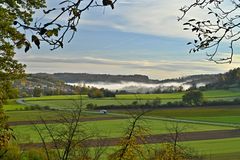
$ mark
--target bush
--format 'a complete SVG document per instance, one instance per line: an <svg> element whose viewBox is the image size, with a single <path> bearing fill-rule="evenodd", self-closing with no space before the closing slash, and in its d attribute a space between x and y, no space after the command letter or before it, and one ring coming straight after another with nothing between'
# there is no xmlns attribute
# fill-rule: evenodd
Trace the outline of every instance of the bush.
<svg viewBox="0 0 240 160"><path fill-rule="evenodd" d="M7 151L1 159L4 160L20 160L21 156L21 152L19 146L18 146L14 144L10 144L6 149ZM1 152L2 152L2 148L0 151ZM3 152L5 152L4 150Z"/></svg>
<svg viewBox="0 0 240 160"><path fill-rule="evenodd" d="M192 91L188 91L184 96L183 94L182 101L188 106L199 106L203 104L203 95L201 91L195 90L190 90Z"/></svg>
<svg viewBox="0 0 240 160"><path fill-rule="evenodd" d="M138 105L138 101L133 101L132 104L134 106Z"/></svg>
<svg viewBox="0 0 240 160"><path fill-rule="evenodd" d="M115 97L117 95L115 93L111 91L106 89L102 89L102 90L104 97Z"/></svg>
<svg viewBox="0 0 240 160"><path fill-rule="evenodd" d="M22 154L22 159L31 160L47 160L47 157L44 151L40 149L30 149L26 151Z"/></svg>
<svg viewBox="0 0 240 160"><path fill-rule="evenodd" d="M233 100L234 104L240 104L240 98L236 98Z"/></svg>
<svg viewBox="0 0 240 160"><path fill-rule="evenodd" d="M49 106L45 106L41 108L45 110L50 110L50 107Z"/></svg>
<svg viewBox="0 0 240 160"><path fill-rule="evenodd" d="M154 155L148 159L153 160L187 160L202 160L206 158L201 155L200 155L193 150L193 149L181 146L174 146L173 144L169 143L163 143L163 145L160 150L156 150Z"/></svg>
<svg viewBox="0 0 240 160"><path fill-rule="evenodd" d="M100 89L94 88L92 89L88 92L88 97L91 98L100 98L104 97L104 94L103 93Z"/></svg>

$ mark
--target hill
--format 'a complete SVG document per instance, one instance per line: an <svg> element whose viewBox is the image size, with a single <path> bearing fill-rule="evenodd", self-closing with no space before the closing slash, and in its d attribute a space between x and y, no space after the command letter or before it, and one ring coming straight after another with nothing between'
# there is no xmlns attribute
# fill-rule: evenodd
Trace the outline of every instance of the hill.
<svg viewBox="0 0 240 160"><path fill-rule="evenodd" d="M236 68L231 70L230 70L227 72L223 74L219 74L215 77L217 77L217 81L215 83L211 83L207 85L206 86L207 89L229 89L231 88L240 89L240 68Z"/></svg>
<svg viewBox="0 0 240 160"><path fill-rule="evenodd" d="M128 92L135 93L151 93L174 92L184 90L191 88L200 88L204 90L209 89L226 89L231 88L240 89L240 68L236 68L225 73L219 74L199 75L195 75L172 79L158 80L151 80L148 76L142 75L120 75L98 74L76 73L56 73L52 74L42 73L32 74L28 74L25 80L15 82L14 85L16 87L20 90L20 93L32 96L38 89L45 95L68 94L77 94L79 91L79 87L68 84L77 84L81 83L86 85L86 87L93 86L99 88L106 88L112 90L124 90Z"/></svg>
<svg viewBox="0 0 240 160"><path fill-rule="evenodd" d="M52 76L57 79L61 80L67 83L86 82L90 83L93 82L101 82L118 83L123 81L126 82L130 82L149 83L157 83L161 82L159 80L155 80L149 79L149 77L145 75L141 75L137 74L133 75L117 75L101 74L97 74L79 73L54 73Z"/></svg>

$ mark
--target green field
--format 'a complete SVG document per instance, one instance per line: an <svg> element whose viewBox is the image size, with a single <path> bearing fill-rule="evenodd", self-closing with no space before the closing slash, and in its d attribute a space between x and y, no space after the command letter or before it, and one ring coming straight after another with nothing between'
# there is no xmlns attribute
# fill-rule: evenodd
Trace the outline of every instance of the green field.
<svg viewBox="0 0 240 160"><path fill-rule="evenodd" d="M117 94L115 98L102 98L100 99L111 100L115 99L120 100L150 100L158 98L163 99L181 99L185 92L178 92L176 93L171 93L153 94L132 94L118 95ZM218 98L237 97L235 98L240 97L240 92L235 90L212 90L208 91L203 91L204 98L210 99L213 98ZM47 100L77 100L81 98L84 100L84 99L88 99L87 95L81 95L83 96L77 95L61 95L57 96L46 96L29 98L25 98L26 101L37 101L42 100L40 101Z"/></svg>
<svg viewBox="0 0 240 160"><path fill-rule="evenodd" d="M207 159L220 160L239 160L240 154L240 138L226 138L228 139L212 140L193 141L188 142L184 142L182 143L184 146L191 147L198 151L200 153L207 156L209 158Z"/></svg>
<svg viewBox="0 0 240 160"><path fill-rule="evenodd" d="M205 160L239 160L240 154L240 138L226 138L228 139L208 140L195 141L181 142L179 143L181 146L193 149L193 152L203 156ZM161 149L162 145L163 144L146 144L148 145L144 145L144 149L152 151ZM107 160L107 155L111 154L112 152L118 148L119 147L107 147L106 150L106 154L103 155L101 159L106 160ZM148 154L148 151L146 151L146 154Z"/></svg>
<svg viewBox="0 0 240 160"><path fill-rule="evenodd" d="M32 111L14 111L6 112L6 114L9 118L8 119L9 122L26 121L30 121L41 120L42 117L45 120L57 120L61 118L61 115L69 116L69 113L64 111L57 111L39 110L34 110ZM106 117L113 117L110 115L105 115L98 113L87 113L85 112L81 114L81 118L89 118Z"/></svg>
<svg viewBox="0 0 240 160"><path fill-rule="evenodd" d="M178 117L179 119L194 120L200 121L215 122L227 123L236 124L240 124L240 116L220 116L214 117L215 116L211 117Z"/></svg>
<svg viewBox="0 0 240 160"><path fill-rule="evenodd" d="M129 120L124 120L120 119L122 120L106 120L87 122L81 122L88 131L98 132L101 136L110 138L111 137L119 137L123 135L124 131L124 130L129 123ZM22 125L20 126L14 126L13 128L17 138L20 143L33 142L40 142L40 138L32 125ZM158 134L169 133L169 131L167 128L171 127L176 122L169 122L158 120L144 120L146 121L142 122L142 126L149 129L149 134ZM209 125L193 124L179 123L179 127L187 128L183 131L187 132L204 131L215 130L234 129L230 127L225 127ZM61 127L61 124L51 124L48 126L54 126ZM39 128L43 128L43 125L37 125Z"/></svg>
<svg viewBox="0 0 240 160"><path fill-rule="evenodd" d="M81 103L82 101L84 107L88 104L93 104L98 106L113 105L127 105L131 104L135 101L136 101L140 104L144 104L149 100L153 100L157 98L161 99L162 104L169 102L178 101L180 101L185 92L180 92L178 93L174 93L152 94L136 94L118 95L117 94L115 98L102 98L90 99L85 95L81 96L77 95L70 95L50 96L46 96L35 98L25 98L26 103L33 105L47 106L55 108L72 108L74 102L72 101L80 100L81 98ZM240 97L240 93L239 91L231 90L212 90L210 91L204 91L203 93L205 100L220 100L218 99L227 100L232 100L235 98Z"/></svg>
<svg viewBox="0 0 240 160"><path fill-rule="evenodd" d="M198 124L197 121L216 122L231 124L240 124L240 106L222 106L204 107L181 108L178 109L174 108L153 110L145 115L158 118L172 118L177 119L192 120L196 121L192 123L178 123L187 129L183 132L186 132L232 129L232 127L225 127L212 124L206 125ZM85 106L90 103L95 104L99 106L104 105L123 105L132 104L133 101L138 101L138 103L143 104L147 102L147 100L152 100L158 98L164 103L171 101L179 101L184 93L174 93L172 94L143 94L117 95L116 98L111 98L89 99L86 95L81 97L83 101L79 101L80 97L79 95L48 96L36 98L26 98L25 100L28 105L48 106L54 108L72 108L77 103L81 103ZM182 142L182 144L191 147L213 159L219 160L223 160L229 157L234 160L239 156L239 144L240 138L231 138L227 139L209 140L200 141ZM63 114L67 111L36 110L24 111L25 105L16 104L15 100L11 100L8 104L4 106L10 122L39 120L41 117L47 120L54 120L59 119L59 113ZM109 138L112 137L122 137L124 130L129 123L128 119L118 119L116 120L103 120L84 122L80 122L88 132L89 134L93 132L97 133L101 136ZM19 143L41 142L40 138L33 125L19 125L12 127ZM168 127L177 123L161 120L147 119L142 122L142 125L149 129L149 134L158 134L169 133ZM209 91L203 92L205 100L217 100L215 99L231 100L237 97L240 97L240 92L231 90L216 90L214 91ZM118 113L125 114L129 112L125 110L109 110L109 114L105 115L97 113L83 112L82 118L111 117L115 117L116 115L110 113ZM62 127L62 124L48 124L52 127ZM37 126L43 129L43 125L39 124ZM139 112L136 110L130 110L136 113ZM46 131L42 130L42 133L46 134ZM45 138L49 141L51 139Z"/></svg>
<svg viewBox="0 0 240 160"><path fill-rule="evenodd" d="M30 104L44 106L48 106L54 108L73 108L75 106L76 102L79 103L79 101L75 100L75 103L74 100L50 100L38 101L34 100L36 101L27 101L28 104ZM115 105L126 105L133 104L131 103L135 100L125 100L103 99L86 99L81 101L83 105L83 107L86 107L86 105L91 103L98 106ZM146 103L146 100L142 100L143 101L139 102L143 104Z"/></svg>
<svg viewBox="0 0 240 160"><path fill-rule="evenodd" d="M170 118L188 120L195 120L199 121L216 122L227 123L236 124L240 124L240 107L224 106L217 107L218 106L214 107L193 107L189 108L171 109L156 109L149 112L144 115L148 116L157 117L162 118L162 117L166 118ZM111 112L123 114L128 114L132 112L139 112L136 110L128 110L130 111L122 110L110 110Z"/></svg>
<svg viewBox="0 0 240 160"><path fill-rule="evenodd" d="M24 109L26 107L24 105L18 104L17 105L16 100L10 100L7 102L8 103L3 106L3 107L5 111L9 111L16 110Z"/></svg>

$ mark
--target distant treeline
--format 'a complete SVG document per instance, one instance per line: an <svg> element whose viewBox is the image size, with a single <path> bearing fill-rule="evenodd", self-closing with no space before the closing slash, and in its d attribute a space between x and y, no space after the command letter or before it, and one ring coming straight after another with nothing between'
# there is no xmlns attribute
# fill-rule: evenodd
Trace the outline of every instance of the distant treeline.
<svg viewBox="0 0 240 160"><path fill-rule="evenodd" d="M232 88L239 89L240 91L240 68L235 68L237 69L233 69L223 74L219 74L217 75L218 81L214 82L216 83L211 83L207 85L202 89L228 89Z"/></svg>
<svg viewBox="0 0 240 160"><path fill-rule="evenodd" d="M98 106L94 104L88 104L87 107L89 109L95 110L104 109L110 109L108 110L115 109L153 109L168 108L166 109L173 108L192 107L201 107L218 106L235 105L239 105L240 103L240 98L236 98L232 101L222 100L204 101L203 102L201 105L194 106L190 106L187 104L181 101L175 101L164 104L158 103L161 101L156 100L148 101L144 104L137 101L133 101L133 103L128 105L114 105Z"/></svg>
<svg viewBox="0 0 240 160"><path fill-rule="evenodd" d="M148 83L155 83L180 82L184 82L188 83L193 86L188 90L193 90L197 89L197 84L203 83L207 85L199 88L202 92L203 90L220 89L235 89L240 90L240 68L237 68L223 74L207 75L197 75L184 77L176 79L169 79L161 81L149 79L147 76L141 75L118 75L98 74L76 73L65 73L45 74L47 73L28 74L24 80L15 81L13 86L19 90L19 97L38 97L44 95L46 96L51 95L66 95L87 94L91 97L96 97L90 95L93 93L88 91L90 87L86 86L75 86L67 85L66 82L79 82L83 81L92 82L100 81L105 82L113 82L130 81ZM146 93L171 93L184 91L182 86L160 86ZM121 91L116 91L117 94L127 94L131 92ZM98 94L96 98L100 98L102 94ZM105 95L108 95L109 92L107 91ZM108 89L100 89L102 90L106 90Z"/></svg>
<svg viewBox="0 0 240 160"><path fill-rule="evenodd" d="M97 74L79 73L55 73L53 74L47 74L45 75L51 76L56 79L58 79L68 83L85 82L105 82L118 83L122 81L129 82L134 82L151 83L159 83L159 80L153 80L149 79L149 77L145 75L141 75L137 74L133 75L119 75L101 74Z"/></svg>

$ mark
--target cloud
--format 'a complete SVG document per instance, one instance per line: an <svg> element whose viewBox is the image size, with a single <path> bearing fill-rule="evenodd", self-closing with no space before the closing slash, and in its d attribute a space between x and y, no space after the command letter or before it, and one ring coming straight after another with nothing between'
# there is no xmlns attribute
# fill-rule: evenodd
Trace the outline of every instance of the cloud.
<svg viewBox="0 0 240 160"><path fill-rule="evenodd" d="M86 12L87 16L82 18L81 23L87 25L95 25L111 27L124 32L129 32L145 34L153 35L158 36L177 37L184 38L192 37L194 35L192 33L184 31L183 30L182 22L177 22L177 17L182 14L179 10L185 3L179 3L179 0L170 0L166 1L152 0L134 0L128 1L117 1L116 5L115 10L111 11L107 10L105 11L104 15L100 16L102 11L98 12ZM194 17L199 17L198 11L190 13Z"/></svg>

